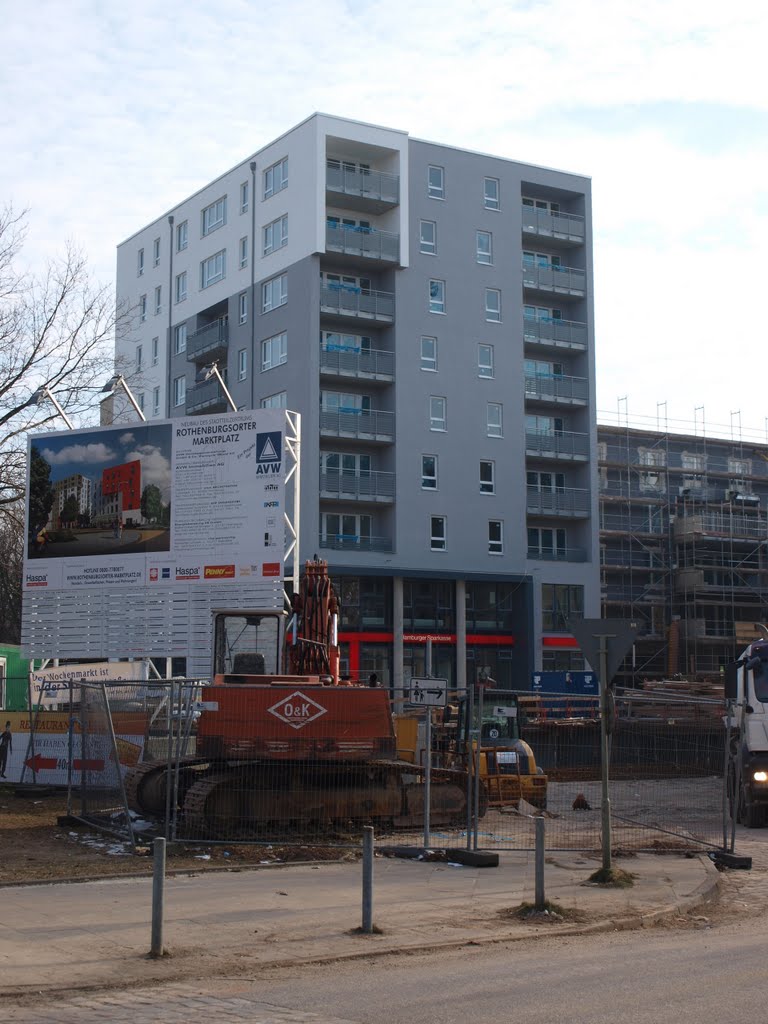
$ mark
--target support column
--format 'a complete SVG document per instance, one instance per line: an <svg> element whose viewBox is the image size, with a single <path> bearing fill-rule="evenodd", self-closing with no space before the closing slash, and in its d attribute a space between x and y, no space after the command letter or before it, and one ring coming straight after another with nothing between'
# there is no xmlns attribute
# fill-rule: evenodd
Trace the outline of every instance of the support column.
<svg viewBox="0 0 768 1024"><path fill-rule="evenodd" d="M403 631L404 627L403 606L403 578L394 576L393 581L393 687L395 699L402 698L403 692Z"/></svg>
<svg viewBox="0 0 768 1024"><path fill-rule="evenodd" d="M462 579L457 579L455 586L456 618L456 685L459 693L466 692L467 686L466 668L467 662L466 623L466 582Z"/></svg>

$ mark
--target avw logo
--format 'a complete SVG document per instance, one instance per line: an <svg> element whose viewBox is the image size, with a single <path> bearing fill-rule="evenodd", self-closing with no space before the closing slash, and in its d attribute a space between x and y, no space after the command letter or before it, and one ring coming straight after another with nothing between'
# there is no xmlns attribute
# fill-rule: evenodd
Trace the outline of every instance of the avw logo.
<svg viewBox="0 0 768 1024"><path fill-rule="evenodd" d="M327 713L326 709L300 691L295 691L288 696L283 698L268 709L271 714L294 729L298 730Z"/></svg>

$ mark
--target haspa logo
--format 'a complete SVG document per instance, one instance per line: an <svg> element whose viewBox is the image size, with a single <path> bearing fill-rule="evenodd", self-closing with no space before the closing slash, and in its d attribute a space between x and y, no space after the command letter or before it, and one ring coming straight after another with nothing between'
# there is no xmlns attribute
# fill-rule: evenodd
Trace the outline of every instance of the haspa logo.
<svg viewBox="0 0 768 1024"><path fill-rule="evenodd" d="M200 579L200 566L194 567L176 567L176 580L195 580Z"/></svg>
<svg viewBox="0 0 768 1024"><path fill-rule="evenodd" d="M25 586L48 586L47 574L40 575L28 573L25 576Z"/></svg>
<svg viewBox="0 0 768 1024"><path fill-rule="evenodd" d="M264 563L262 567L262 577L279 577L281 573L281 567L279 562L274 562L272 563Z"/></svg>
<svg viewBox="0 0 768 1024"><path fill-rule="evenodd" d="M283 698L267 710L280 720L296 730L300 729L325 714L327 710L311 698L299 691L295 691L290 695Z"/></svg>
<svg viewBox="0 0 768 1024"><path fill-rule="evenodd" d="M235 578L235 564L226 565L204 566L204 579L227 578Z"/></svg>
<svg viewBox="0 0 768 1024"><path fill-rule="evenodd" d="M150 568L149 576L150 582L154 582L158 581L159 573L157 568Z"/></svg>

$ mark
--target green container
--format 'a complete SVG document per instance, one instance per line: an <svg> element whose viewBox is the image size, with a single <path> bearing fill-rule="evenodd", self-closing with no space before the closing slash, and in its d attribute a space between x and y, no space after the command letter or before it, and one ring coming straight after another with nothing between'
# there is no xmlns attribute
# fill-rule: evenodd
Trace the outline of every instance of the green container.
<svg viewBox="0 0 768 1024"><path fill-rule="evenodd" d="M0 708L9 711L24 711L28 709L28 689L29 661L21 657L19 646L0 644Z"/></svg>

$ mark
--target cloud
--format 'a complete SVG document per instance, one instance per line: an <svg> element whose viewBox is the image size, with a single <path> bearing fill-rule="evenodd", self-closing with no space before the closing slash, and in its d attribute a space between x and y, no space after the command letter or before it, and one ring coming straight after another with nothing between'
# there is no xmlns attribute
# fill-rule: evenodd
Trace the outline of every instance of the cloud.
<svg viewBox="0 0 768 1024"><path fill-rule="evenodd" d="M141 461L141 481L142 491L148 484L154 484L159 488L164 502L170 502L171 470L169 459L155 446L147 444L138 446L125 455L125 462L137 460Z"/></svg>
<svg viewBox="0 0 768 1024"><path fill-rule="evenodd" d="M120 436L118 440L121 445L126 445L131 444L135 442L135 435L131 432L126 432Z"/></svg>
<svg viewBox="0 0 768 1024"><path fill-rule="evenodd" d="M116 454L109 446L102 443L93 443L85 445L73 445L64 447L57 452L47 448L42 450L42 455L51 466L70 464L81 464L85 465L102 463L114 461Z"/></svg>

